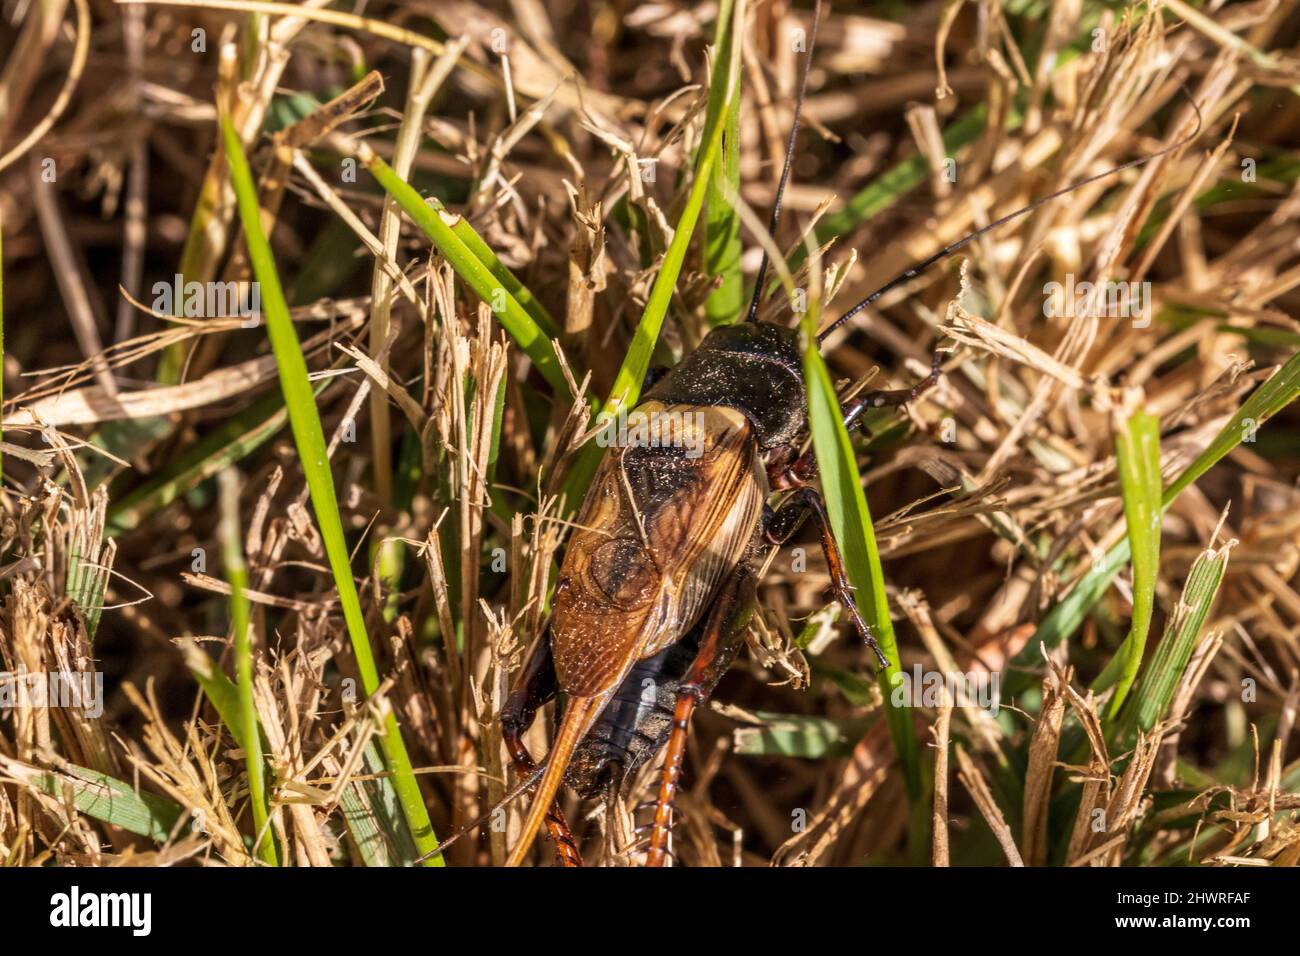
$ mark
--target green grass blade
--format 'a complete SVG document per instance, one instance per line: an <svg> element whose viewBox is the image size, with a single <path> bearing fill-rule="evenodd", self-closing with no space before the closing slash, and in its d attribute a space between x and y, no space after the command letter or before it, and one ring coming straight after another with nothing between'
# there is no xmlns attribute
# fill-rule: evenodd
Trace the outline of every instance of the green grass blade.
<svg viewBox="0 0 1300 956"><path fill-rule="evenodd" d="M1210 444L1165 491L1162 504L1167 508L1180 493L1203 475L1215 464L1244 441L1252 442L1257 429L1300 396L1300 351L1298 351L1272 376L1257 388Z"/></svg>
<svg viewBox="0 0 1300 956"><path fill-rule="evenodd" d="M105 593L112 568L100 564L104 538L102 529L98 530L89 518L81 533L75 532L69 535L69 553L65 584L65 593L81 611L88 638L93 641L102 615Z"/></svg>
<svg viewBox="0 0 1300 956"><path fill-rule="evenodd" d="M703 159L697 171L697 178L689 196L639 322L627 355L619 371L609 398L602 409L602 414L613 415L621 408L633 406L637 400L674 291L707 190L707 184L718 156L723 126L719 123L705 150Z"/></svg>
<svg viewBox="0 0 1300 956"><path fill-rule="evenodd" d="M364 782L352 782L339 793L339 806L341 814L356 847L359 856L368 867L386 867L398 865L399 859L389 853L385 835Z"/></svg>
<svg viewBox="0 0 1300 956"><path fill-rule="evenodd" d="M862 718L848 718L840 719L807 715L774 713L759 711L754 715L763 720L763 725L740 727L733 732L733 752L742 756L778 756L808 759L834 759L848 756L856 743L867 731L870 721Z"/></svg>
<svg viewBox="0 0 1300 956"><path fill-rule="evenodd" d="M745 306L741 257L740 218L730 197L738 194L740 186L740 160L739 153L741 96L732 96L726 108L724 135L719 162L710 178L705 210L705 262L708 273L718 283L707 299L706 312L710 325L726 324L737 320ZM734 0L723 0L720 6L715 32L715 70L731 63L732 34L728 29Z"/></svg>
<svg viewBox="0 0 1300 956"><path fill-rule="evenodd" d="M1225 546L1216 551L1212 549L1201 553L1194 562L1184 587L1181 599L1167 623L1165 631L1124 714L1124 729L1128 736L1136 730L1150 731L1166 715L1189 662L1225 574L1230 546Z"/></svg>
<svg viewBox="0 0 1300 956"><path fill-rule="evenodd" d="M1152 616L1159 563L1162 483L1160 469L1160 434L1158 417L1140 409L1118 427L1115 438L1117 461L1133 568L1133 610L1129 635L1093 687L1098 693L1115 683L1115 692L1110 702L1108 716L1112 719L1118 714L1141 665Z"/></svg>
<svg viewBox="0 0 1300 956"><path fill-rule="evenodd" d="M739 96L740 43L733 43L728 68L715 70L703 138L704 145L697 157L694 181L629 347L608 398L597 417L598 422L612 418L622 409L633 407L638 399L659 335L718 161L725 127L725 113L732 99ZM589 442L577 457L565 482L566 506L572 512L581 502L604 450L594 442ZM745 0L739 1L732 25L743 23Z"/></svg>
<svg viewBox="0 0 1300 956"><path fill-rule="evenodd" d="M375 694L380 683L351 568L325 440L305 360L289 314L272 253L261 226L260 210L252 175L237 134L228 116L221 116L222 131L253 271L260 286L268 331L294 438L305 474L314 511L338 593L362 684L368 696ZM407 823L421 855L437 849L437 841L394 714L390 707L384 715L382 729L384 749ZM428 859L430 865L442 865L441 856Z"/></svg>
<svg viewBox="0 0 1300 956"><path fill-rule="evenodd" d="M269 806L266 789L266 767L254 698L253 650L251 645L249 601L246 592L248 584L248 569L243 555L238 515L238 479L234 470L226 469L220 473L220 516L218 531L224 569L231 588L230 603L234 642L239 710L239 725L242 730L249 791L254 821L254 841L258 855L269 865L279 866L279 857L274 834L269 826Z"/></svg>
<svg viewBox="0 0 1300 956"><path fill-rule="evenodd" d="M456 216L452 231L489 271L493 277L528 314L547 337L555 338L559 334L557 324L549 312L527 287L501 261L488 244L484 241L463 216ZM428 202L438 212L447 212L439 200L431 197Z"/></svg>
<svg viewBox="0 0 1300 956"><path fill-rule="evenodd" d="M31 785L62 801L70 791L73 805L80 813L160 843L168 840L185 810L170 799L153 794L136 792L127 783L97 771L69 764L64 772L49 771L15 774Z"/></svg>
<svg viewBox="0 0 1300 956"><path fill-rule="evenodd" d="M885 713L909 795L915 803L924 793L921 761L910 709L894 705L892 688L901 675L900 658L887 604L882 567L853 446L844 423L839 400L816 341L816 309L810 308L803 321L805 335L804 370L808 398L809 424L829 519L864 620L890 663L878 676L887 706Z"/></svg>
<svg viewBox="0 0 1300 956"><path fill-rule="evenodd" d="M241 713L240 693L235 684L191 638L179 638L178 645L187 667L212 705L234 741L241 749L248 750Z"/></svg>
<svg viewBox="0 0 1300 956"><path fill-rule="evenodd" d="M456 217L451 225L445 220L451 216L440 203L431 206L385 162L362 143L357 154L379 184L400 206L450 263L457 274L482 300L490 305L504 329L528 355L558 396L567 394L568 386L555 354L554 323L523 285L496 257L462 217ZM534 316L516 295L521 293L539 317Z"/></svg>
<svg viewBox="0 0 1300 956"><path fill-rule="evenodd" d="M385 769L382 756L373 739L366 743L363 753L363 772L371 779L353 780L340 794L340 808L359 855L368 867L390 867L413 858L418 854L401 819L400 802Z"/></svg>
<svg viewBox="0 0 1300 956"><path fill-rule="evenodd" d="M740 44L733 44L728 68L718 70L710 90L710 108L706 116L703 140L705 144L697 160L695 179L634 335L632 343L616 377L610 396L603 409L604 414L616 414L618 409L634 405L640 393L677 281L715 169L718 164L725 125L725 113L740 90ZM744 0L741 0L732 25L743 23Z"/></svg>
<svg viewBox="0 0 1300 956"><path fill-rule="evenodd" d="M1072 591L1045 616L1034 635L1010 665L1006 694L1015 695L1034 679L1026 675L1041 663L1040 643L1052 648L1077 630L1090 610L1106 591L1114 577L1129 559L1130 545L1126 537L1112 547L1080 580ZM1300 395L1300 352L1296 352L1273 376L1257 388L1210 444L1165 490L1162 499L1162 509L1167 509L1177 496L1247 438L1253 439L1256 430Z"/></svg>

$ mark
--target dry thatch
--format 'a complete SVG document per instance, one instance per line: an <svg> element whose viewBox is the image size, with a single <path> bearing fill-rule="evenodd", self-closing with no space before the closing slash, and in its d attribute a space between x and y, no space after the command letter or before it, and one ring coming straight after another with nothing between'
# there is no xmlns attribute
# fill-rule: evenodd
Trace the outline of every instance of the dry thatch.
<svg viewBox="0 0 1300 956"><path fill-rule="evenodd" d="M0 857L5 864L256 863L245 751L218 701L236 672L213 477L234 464L246 477L237 515L250 572L256 707L270 776L270 832L293 865L392 864L414 858L376 738L395 712L439 836L485 814L510 788L498 716L525 648L539 633L567 531L561 481L588 426L580 394L607 395L681 210L703 124L715 4L576 5L412 0L366 4L367 21L308 0L296 14L244 2L46 2L3 5L0 154L6 388L0 526L0 671ZM1157 160L1088 185L981 239L858 315L825 350L835 376L898 388L926 374L933 347L946 348L942 384L902 412L874 418L859 455L907 670L997 674L1008 689L997 715L941 697L913 710L931 787L918 807L906 790L865 652L826 608L828 573L810 534L770 557L746 651L694 724L674 852L679 864L985 863L1294 865L1300 857L1300 748L1293 733L1300 694L1300 458L1293 407L1243 440L1165 512L1149 652L1196 616L1184 588L1196 565L1225 574L1159 721L1118 742L1092 685L1128 632L1134 585L1126 569L1060 644L1038 647L1042 625L1126 532L1115 436L1139 407L1157 416L1165 484L1201 453L1300 344L1300 65L1297 2L1225 5L933 1L825 12L779 246L795 250L808 229L822 242L834 301L843 306L971 230L1068 184L1171 145ZM262 330L235 318L179 318L155 303L155 281L246 282L252 274L216 129L215 97L227 97L258 177L260 204L314 379L381 687L365 696ZM451 267L354 164L360 140L469 223L558 319L572 394L553 395ZM787 136L809 8L758 0L745 22L739 195L756 209L771 203ZM614 799L566 805L590 864L635 865L656 769L648 767ZM658 354L667 363L702 340L715 282L698 247L688 256ZM1126 320L1065 308L1046 284L1066 278L1145 289L1147 311ZM446 854L453 865L503 861L521 808L518 803ZM32 688L77 685L86 673L103 675L103 706L42 706ZM916 815L930 822L930 845L907 843ZM547 719L526 737L535 756L547 750ZM785 301L773 295L763 316L787 322ZM760 250L747 234L744 273L752 277Z"/></svg>

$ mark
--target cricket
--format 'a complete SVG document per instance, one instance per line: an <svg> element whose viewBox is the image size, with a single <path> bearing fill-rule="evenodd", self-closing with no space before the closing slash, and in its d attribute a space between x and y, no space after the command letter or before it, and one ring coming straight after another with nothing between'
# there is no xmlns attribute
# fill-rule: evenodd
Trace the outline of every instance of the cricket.
<svg viewBox="0 0 1300 956"><path fill-rule="evenodd" d="M735 0L571 4L551 1L17 0L0 5L0 859L13 868L411 868L409 886L459 868L1124 867L1268 868L1300 864L1300 664L1293 639L1300 624L1300 33L1292 3ZM166 934L170 910L154 900L149 933Z"/></svg>

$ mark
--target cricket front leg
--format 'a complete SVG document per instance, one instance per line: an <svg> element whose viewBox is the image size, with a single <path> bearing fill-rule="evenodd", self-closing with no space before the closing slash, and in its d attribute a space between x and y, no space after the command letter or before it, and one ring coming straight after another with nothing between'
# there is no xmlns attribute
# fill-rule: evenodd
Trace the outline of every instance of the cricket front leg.
<svg viewBox="0 0 1300 956"><path fill-rule="evenodd" d="M866 410L871 409L904 405L914 401L937 384L942 374L943 352L937 351L932 354L931 372L909 389L873 390L863 392L846 402L842 408L844 424L850 429L856 424Z"/></svg>
<svg viewBox="0 0 1300 956"><path fill-rule="evenodd" d="M914 401L937 384L942 374L943 352L935 351L932 356L931 370L928 376L909 388L901 389L864 391L842 405L842 420L849 430L859 423L867 410L904 405ZM769 481L773 490L782 490L799 486L811 480L818 473L814 449L810 446L801 455L797 445L781 446L769 466Z"/></svg>
<svg viewBox="0 0 1300 956"><path fill-rule="evenodd" d="M699 650L677 689L672 727L666 749L660 785L645 863L646 867L663 867L669 853L674 807L684 760L691 716L698 704L706 699L733 659L753 611L756 589L755 575L746 561L742 561L721 586L716 600L706 619Z"/></svg>
<svg viewBox="0 0 1300 956"><path fill-rule="evenodd" d="M538 710L556 695L556 678L548 634L543 634L530 650L515 686L501 712L502 735L516 772L524 779L531 777L538 767L521 738L532 723ZM557 800L551 806L545 820L546 829L554 842L559 863L567 867L581 867L582 859L574 838Z"/></svg>
<svg viewBox="0 0 1300 956"><path fill-rule="evenodd" d="M784 544L810 517L817 528L830 573L832 594L849 614L860 637L874 652L882 667L887 667L889 663L861 615L845 571L842 556L835 540L823 498L816 489L805 486L795 490L777 511L765 513L764 536L769 542L776 545Z"/></svg>

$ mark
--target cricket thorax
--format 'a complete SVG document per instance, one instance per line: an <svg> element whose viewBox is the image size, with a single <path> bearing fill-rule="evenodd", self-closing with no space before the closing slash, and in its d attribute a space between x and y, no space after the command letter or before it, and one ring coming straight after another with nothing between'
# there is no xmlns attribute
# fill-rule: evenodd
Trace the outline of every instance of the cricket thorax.
<svg viewBox="0 0 1300 956"><path fill-rule="evenodd" d="M760 448L767 449L793 441L805 425L806 403L798 331L770 323L739 323L714 329L697 348L664 376L644 397L648 400L704 406L720 406L738 409L753 424Z"/></svg>

